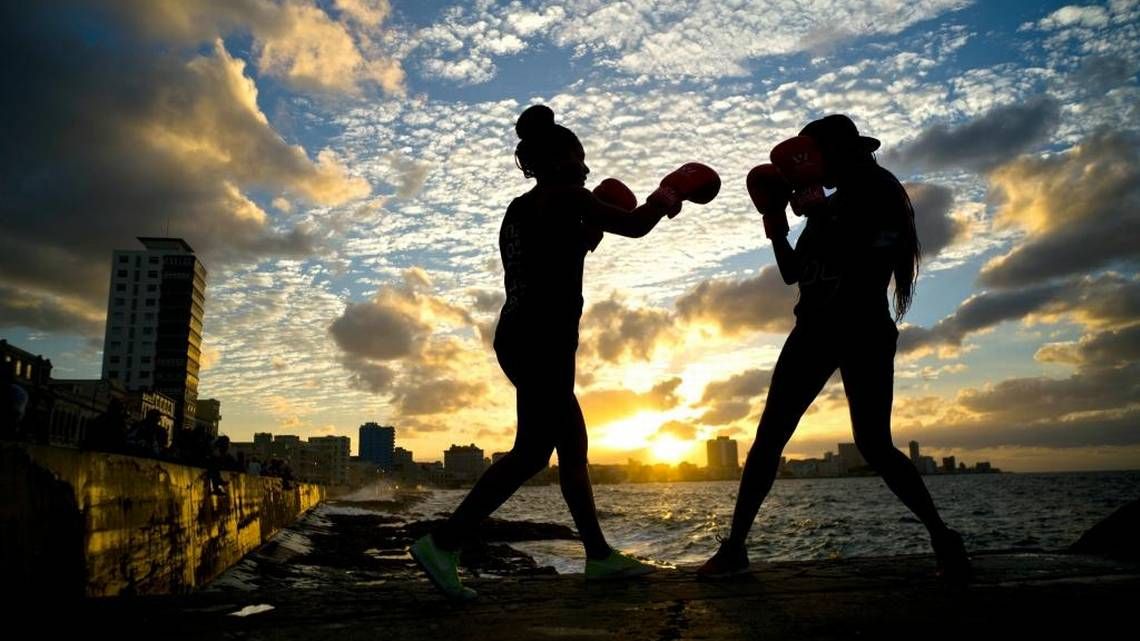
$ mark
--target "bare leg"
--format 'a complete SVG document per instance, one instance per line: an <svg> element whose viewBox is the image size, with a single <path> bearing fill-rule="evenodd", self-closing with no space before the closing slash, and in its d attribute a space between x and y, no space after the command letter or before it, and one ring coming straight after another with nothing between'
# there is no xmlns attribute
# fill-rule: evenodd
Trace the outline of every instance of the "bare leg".
<svg viewBox="0 0 1140 641"><path fill-rule="evenodd" d="M785 343L774 369L766 403L759 424L755 441L746 459L734 512L728 545L743 548L749 531L760 507L773 485L783 448L792 435L800 419L836 368L837 362L821 339L797 327L791 333Z"/></svg>
<svg viewBox="0 0 1140 641"><path fill-rule="evenodd" d="M893 394L893 364L895 345L893 338L881 341L871 333L866 344L870 349L854 349L844 356L840 368L849 405L855 441L864 458L880 475L891 490L921 521L933 535L941 534L946 528L921 477L910 460L894 446L891 434L891 413Z"/></svg>
<svg viewBox="0 0 1140 641"><path fill-rule="evenodd" d="M448 520L433 533L434 540L441 548L454 550L461 546L464 538L514 494L525 482L547 466L554 449L554 440L550 435L558 430L552 423L566 422L565 408L548 402L549 396L540 390L520 389L517 394L519 422L513 449L487 469Z"/></svg>
<svg viewBox="0 0 1140 641"><path fill-rule="evenodd" d="M557 444L561 492L572 516L584 546L588 559L603 559L609 555L611 550L602 532L597 516L591 482L589 476L587 455L588 441L585 423L577 399L572 397L571 419Z"/></svg>

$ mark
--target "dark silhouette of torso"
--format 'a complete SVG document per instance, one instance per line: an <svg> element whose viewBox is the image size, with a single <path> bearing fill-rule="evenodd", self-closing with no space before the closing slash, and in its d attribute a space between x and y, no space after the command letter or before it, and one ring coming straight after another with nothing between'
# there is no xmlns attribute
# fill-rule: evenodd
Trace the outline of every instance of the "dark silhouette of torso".
<svg viewBox="0 0 1140 641"><path fill-rule="evenodd" d="M589 207L590 192L582 188L547 189L537 188L513 200L509 206L500 229L499 244L504 270L506 298L501 313L495 340L545 337L573 339L576 343L578 325L583 305L582 290L584 259L587 252L588 229L582 215Z"/></svg>
<svg viewBox="0 0 1140 641"><path fill-rule="evenodd" d="M828 198L821 210L809 216L795 249L800 268L799 283L800 298L794 310L799 323L861 325L892 321L887 293L892 273L893 258L898 252L899 232L892 222L892 212L903 206L899 185L884 169L873 167L864 172L857 180L840 188Z"/></svg>

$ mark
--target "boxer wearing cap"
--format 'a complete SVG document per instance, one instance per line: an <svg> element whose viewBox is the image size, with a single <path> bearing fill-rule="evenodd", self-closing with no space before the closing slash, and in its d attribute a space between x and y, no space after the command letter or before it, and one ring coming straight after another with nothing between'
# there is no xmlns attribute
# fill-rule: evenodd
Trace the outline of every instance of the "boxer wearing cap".
<svg viewBox="0 0 1140 641"><path fill-rule="evenodd" d="M880 141L860 134L848 116L832 115L809 123L797 136L776 146L771 153L772 165L760 165L750 172L747 186L772 242L779 270L786 284L799 284L800 297L794 311L797 320L777 360L754 443L746 459L729 537L697 573L712 580L748 571L745 541L760 506L772 486L783 449L802 416L836 369L840 371L849 405L855 442L862 454L890 488L928 528L942 577L957 582L970 579L970 564L960 535L945 525L913 463L893 446L890 422L893 385L893 364L898 334L896 323L910 307L920 256L913 209L903 186L889 171L879 166L873 154ZM785 210L788 203L808 220L794 248L789 244ZM888 286L894 278L894 315L889 311ZM826 197L824 187L836 190Z"/></svg>

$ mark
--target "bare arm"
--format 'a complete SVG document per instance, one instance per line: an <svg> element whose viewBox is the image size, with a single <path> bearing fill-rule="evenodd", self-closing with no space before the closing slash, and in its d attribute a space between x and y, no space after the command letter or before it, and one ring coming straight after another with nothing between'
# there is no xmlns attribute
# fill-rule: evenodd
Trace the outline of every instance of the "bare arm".
<svg viewBox="0 0 1140 641"><path fill-rule="evenodd" d="M801 272L801 267L799 259L794 249L790 244L786 235L771 239L778 268L781 276L786 285L791 285L797 282Z"/></svg>
<svg viewBox="0 0 1140 641"><path fill-rule="evenodd" d="M592 198L588 215L590 220L604 231L632 238L640 238L649 233L668 212L664 209L649 203L642 204L632 211L627 211L615 206L607 204L596 198Z"/></svg>

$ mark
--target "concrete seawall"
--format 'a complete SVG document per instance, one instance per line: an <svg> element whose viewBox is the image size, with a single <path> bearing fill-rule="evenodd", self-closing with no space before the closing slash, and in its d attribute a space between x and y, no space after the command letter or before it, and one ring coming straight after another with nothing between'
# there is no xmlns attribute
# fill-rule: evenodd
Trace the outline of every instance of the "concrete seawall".
<svg viewBox="0 0 1140 641"><path fill-rule="evenodd" d="M285 490L280 479L226 473L228 496L211 496L203 469L144 458L13 443L0 443L0 576L6 593L68 597L184 593L210 580L326 498L324 487L297 483Z"/></svg>

